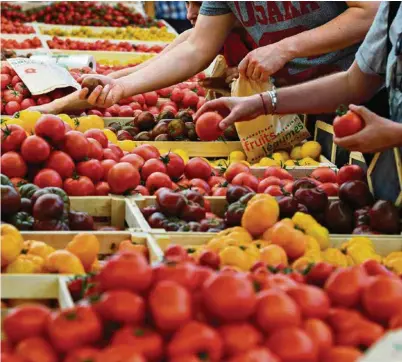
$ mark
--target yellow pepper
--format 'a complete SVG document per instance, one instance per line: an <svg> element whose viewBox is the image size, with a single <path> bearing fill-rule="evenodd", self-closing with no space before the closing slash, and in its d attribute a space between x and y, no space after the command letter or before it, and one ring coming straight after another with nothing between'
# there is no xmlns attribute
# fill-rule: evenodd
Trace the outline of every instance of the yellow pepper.
<svg viewBox="0 0 402 362"><path fill-rule="evenodd" d="M17 257L12 263L8 265L6 269L6 273L21 274L27 274L40 273L43 269L44 259L39 256L35 255L26 255L22 254Z"/></svg>
<svg viewBox="0 0 402 362"><path fill-rule="evenodd" d="M354 244L353 244L347 248L347 255L349 255L352 259L355 264L360 264L367 260L373 259L379 262L381 262L381 257L368 247L362 246L356 243Z"/></svg>
<svg viewBox="0 0 402 362"><path fill-rule="evenodd" d="M308 235L314 237L320 245L321 250L324 250L328 248L330 244L329 235L329 231L324 227L319 224L311 215L305 214L301 212L296 212L292 219L292 220L296 227L304 231Z"/></svg>
<svg viewBox="0 0 402 362"><path fill-rule="evenodd" d="M26 254L31 255L36 255L41 257L44 259L50 254L55 251L55 249L49 245L41 241L29 240L28 240L24 242L23 249Z"/></svg>
<svg viewBox="0 0 402 362"><path fill-rule="evenodd" d="M244 271L248 270L250 266L250 261L249 257L240 247L234 246L229 246L225 248L224 248L219 254L222 266L223 265L235 266L237 267Z"/></svg>
<svg viewBox="0 0 402 362"><path fill-rule="evenodd" d="M317 222L311 215L300 212L296 212L292 218L293 223L300 229L302 229L304 230L311 226L313 226L317 224Z"/></svg>
<svg viewBox="0 0 402 362"><path fill-rule="evenodd" d="M247 246L245 250L244 250L247 255L249 259L249 268L247 269L250 269L252 265L260 259L260 252L258 248L255 245L251 244Z"/></svg>
<svg viewBox="0 0 402 362"><path fill-rule="evenodd" d="M360 247L364 247L369 249L373 251L374 252L375 251L374 246L372 242L369 238L365 237L352 237L349 241L344 243L341 245L341 249L343 252L347 252L348 248L354 245L358 245Z"/></svg>
<svg viewBox="0 0 402 362"><path fill-rule="evenodd" d="M328 248L322 252L322 254L324 261L337 266L346 267L348 266L348 261L346 257L339 249L333 248Z"/></svg>
<svg viewBox="0 0 402 362"><path fill-rule="evenodd" d="M208 249L215 252L219 252L221 250L226 246L227 238L218 236L212 239L208 242L206 246L207 248Z"/></svg>
<svg viewBox="0 0 402 362"><path fill-rule="evenodd" d="M383 263L386 267L390 269L395 273L399 275L402 274L402 251L397 251L399 252L391 252L388 256L384 258Z"/></svg>
<svg viewBox="0 0 402 362"><path fill-rule="evenodd" d="M1 268L9 264L15 260L21 252L23 245L24 240L18 229L13 226L9 224L1 224L0 229L0 234L1 262Z"/></svg>

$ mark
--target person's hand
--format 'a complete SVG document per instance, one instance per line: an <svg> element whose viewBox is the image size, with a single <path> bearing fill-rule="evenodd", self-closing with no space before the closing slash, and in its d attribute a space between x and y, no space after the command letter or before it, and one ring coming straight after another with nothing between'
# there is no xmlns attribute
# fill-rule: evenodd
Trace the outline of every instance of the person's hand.
<svg viewBox="0 0 402 362"><path fill-rule="evenodd" d="M260 47L250 52L240 63L238 68L241 75L245 76L250 79L263 82L267 81L270 76L284 67L286 63L292 59L286 48L281 43L276 43L266 46Z"/></svg>
<svg viewBox="0 0 402 362"><path fill-rule="evenodd" d="M334 142L338 145L351 151L358 151L364 153L371 153L380 152L398 145L398 140L399 136L398 132L395 132L395 127L399 126L397 123L382 117L381 117L362 106L350 105L349 109L359 115L365 121L365 127L360 131L350 136L339 138L335 137Z"/></svg>
<svg viewBox="0 0 402 362"><path fill-rule="evenodd" d="M195 121L203 114L210 111L217 111L223 118L219 125L219 127L223 130L236 122L248 121L254 119L264 113L262 101L260 95L255 95L247 97L224 97L207 102L198 110L195 116Z"/></svg>
<svg viewBox="0 0 402 362"><path fill-rule="evenodd" d="M124 96L124 88L119 82L119 81L106 76L89 74L81 77L79 81L83 81L85 79L96 79L101 85L96 86L96 87L92 92L86 87L82 88L79 94L79 97L81 100L85 100L90 104L94 106L105 108L109 107L119 102Z"/></svg>
<svg viewBox="0 0 402 362"><path fill-rule="evenodd" d="M238 78L239 76L239 71L237 67L229 67L231 68L227 68L225 75L225 82L228 84L230 84L233 80Z"/></svg>

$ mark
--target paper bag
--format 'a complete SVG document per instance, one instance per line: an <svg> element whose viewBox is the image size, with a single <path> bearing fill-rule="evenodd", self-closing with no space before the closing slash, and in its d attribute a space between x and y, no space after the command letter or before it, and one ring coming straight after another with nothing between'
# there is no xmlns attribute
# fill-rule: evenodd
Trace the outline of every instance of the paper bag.
<svg viewBox="0 0 402 362"><path fill-rule="evenodd" d="M291 115L264 115L250 121L238 122L235 125L241 142L249 162L258 162L260 158L271 154L278 149L287 149L300 143L310 135L304 124L298 115L293 114ZM243 97L261 93L272 89L272 82L262 83L247 79L241 76L232 83L232 96Z"/></svg>
<svg viewBox="0 0 402 362"><path fill-rule="evenodd" d="M81 87L67 70L63 67L52 62L47 62L38 60L34 60L26 58L9 58L8 62L30 91L32 95L37 95L44 94L59 88L72 87L78 90L82 88Z"/></svg>
<svg viewBox="0 0 402 362"><path fill-rule="evenodd" d="M207 89L206 99L209 100L217 98L217 94L225 96L230 96L231 91L229 86L225 83L226 75L226 71L228 67L225 59L222 55L218 55L210 65L204 72L206 76L206 78L198 83L203 87Z"/></svg>

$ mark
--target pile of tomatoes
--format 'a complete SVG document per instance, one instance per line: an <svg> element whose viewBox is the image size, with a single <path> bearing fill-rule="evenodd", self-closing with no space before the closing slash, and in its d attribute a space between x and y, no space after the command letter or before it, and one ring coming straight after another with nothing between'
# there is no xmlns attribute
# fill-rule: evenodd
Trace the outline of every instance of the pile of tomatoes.
<svg viewBox="0 0 402 362"><path fill-rule="evenodd" d="M19 21L11 21L3 16L1 18L1 22L2 26L1 29L1 33L16 34L34 34L35 32L34 28L30 25L26 25Z"/></svg>
<svg viewBox="0 0 402 362"><path fill-rule="evenodd" d="M89 277L84 290L84 298L75 307L51 313L47 307L39 305L28 305L15 308L4 318L3 329L8 341L2 344L2 355L24 358L35 356L36 360L72 362L86 360L107 362L118 361L211 361L244 362L248 361L287 362L303 361L308 362L354 362L390 329L401 328L402 281L378 263L370 261L360 266L335 269L326 263L319 263L311 267L305 276L296 272L292 274L273 273L262 265L249 273L237 272L228 267L220 271L197 265L177 255L168 255L166 263L151 267L140 252L126 251L112 256L97 275Z"/></svg>
<svg viewBox="0 0 402 362"><path fill-rule="evenodd" d="M0 47L4 49L33 49L42 47L42 45L41 40L37 37L36 36L31 39L27 39L20 41L14 39L0 38Z"/></svg>

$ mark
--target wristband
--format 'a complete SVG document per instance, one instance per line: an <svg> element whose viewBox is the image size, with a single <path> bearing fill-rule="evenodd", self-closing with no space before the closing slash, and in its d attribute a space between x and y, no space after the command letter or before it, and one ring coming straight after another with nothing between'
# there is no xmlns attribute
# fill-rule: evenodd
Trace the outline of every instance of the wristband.
<svg viewBox="0 0 402 362"><path fill-rule="evenodd" d="M274 87L273 90L267 92L269 95L271 99L271 103L272 107L271 114L276 114L277 102L277 95L276 90Z"/></svg>
<svg viewBox="0 0 402 362"><path fill-rule="evenodd" d="M260 95L264 111L264 115L267 115L268 113L266 105L264 100L263 95L262 93L258 94Z"/></svg>

